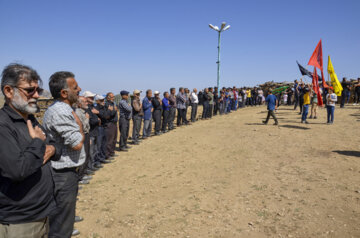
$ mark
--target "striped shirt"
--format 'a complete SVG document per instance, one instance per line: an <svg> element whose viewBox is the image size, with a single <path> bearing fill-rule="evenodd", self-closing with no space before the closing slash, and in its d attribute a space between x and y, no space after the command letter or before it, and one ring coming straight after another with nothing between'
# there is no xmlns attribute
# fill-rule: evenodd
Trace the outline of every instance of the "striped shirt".
<svg viewBox="0 0 360 238"><path fill-rule="evenodd" d="M186 109L186 99L185 94L179 92L176 97L176 102L178 110L179 109Z"/></svg>
<svg viewBox="0 0 360 238"><path fill-rule="evenodd" d="M122 118L131 119L132 115L132 106L129 104L127 100L122 99L119 103L120 118Z"/></svg>
<svg viewBox="0 0 360 238"><path fill-rule="evenodd" d="M62 146L62 151L60 159L57 161L51 161L51 164L54 169L72 168L80 166L85 162L85 152L84 147L78 151L73 150L72 148L78 145L82 141L83 137L80 131L79 125L76 122L75 118L72 113L73 109L67 104L63 102L59 101L55 101L47 110L44 115L43 126L50 138L54 140L57 145Z"/></svg>

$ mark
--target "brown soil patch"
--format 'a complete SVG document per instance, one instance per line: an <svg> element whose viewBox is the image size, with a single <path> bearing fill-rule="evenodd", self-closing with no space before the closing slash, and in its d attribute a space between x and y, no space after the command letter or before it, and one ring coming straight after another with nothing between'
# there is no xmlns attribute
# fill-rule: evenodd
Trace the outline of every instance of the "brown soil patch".
<svg viewBox="0 0 360 238"><path fill-rule="evenodd" d="M184 126L164 135L151 138L132 148L128 153L117 152L118 156L114 163L108 164L95 174L89 185L83 186L77 205L77 214L83 216L85 220L75 225L81 232L80 237L253 237L360 237L360 188L359 107L352 106L346 109L335 108L335 124L330 126L325 124L326 110L320 109L318 120L309 120L312 124L300 124L300 116L288 107L281 107L277 114L280 119L280 126L262 125L261 121L265 116L265 107L246 108L225 116L218 116L210 120L197 122L190 126Z"/></svg>

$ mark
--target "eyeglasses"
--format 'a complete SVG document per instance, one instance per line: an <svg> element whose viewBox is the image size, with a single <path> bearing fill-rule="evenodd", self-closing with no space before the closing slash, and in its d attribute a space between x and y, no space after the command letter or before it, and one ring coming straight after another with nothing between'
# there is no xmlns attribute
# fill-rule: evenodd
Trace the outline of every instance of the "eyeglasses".
<svg viewBox="0 0 360 238"><path fill-rule="evenodd" d="M28 97L32 97L36 92L40 95L43 91L43 89L39 87L27 87L29 88L15 87L24 91L25 91Z"/></svg>

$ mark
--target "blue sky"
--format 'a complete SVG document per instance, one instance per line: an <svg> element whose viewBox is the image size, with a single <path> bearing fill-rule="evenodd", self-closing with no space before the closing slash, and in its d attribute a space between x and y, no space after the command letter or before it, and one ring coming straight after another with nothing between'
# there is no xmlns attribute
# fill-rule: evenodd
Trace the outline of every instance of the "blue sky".
<svg viewBox="0 0 360 238"><path fill-rule="evenodd" d="M181 86L201 88L216 85L217 33L209 28L208 24L220 25L224 20L232 27L222 35L221 74L221 86L251 86L267 81L288 81L301 77L295 61L297 60L305 66L321 37L323 41L324 64L327 65L327 55L331 55L335 70L339 77L347 76L351 78L360 77L360 0L334 1L271 1L267 0L237 1L190 1L186 0L142 1L110 1L106 0L90 1L78 0L50 1L32 0L34 1L0 0L0 68L5 67L8 63L17 62L29 65L36 69L44 81L44 87L48 88L48 78L55 71L64 70L73 71L83 91L90 90L97 93L118 92L123 89L131 91L136 88L143 90L150 89L163 91L172 86L177 87Z"/></svg>

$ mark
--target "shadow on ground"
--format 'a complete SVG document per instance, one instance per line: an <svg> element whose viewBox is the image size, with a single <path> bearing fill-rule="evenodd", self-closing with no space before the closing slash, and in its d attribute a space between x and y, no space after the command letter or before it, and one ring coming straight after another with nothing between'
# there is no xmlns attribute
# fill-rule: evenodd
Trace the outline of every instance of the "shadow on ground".
<svg viewBox="0 0 360 238"><path fill-rule="evenodd" d="M293 125L280 125L280 127L288 128L293 129L308 130L311 128L299 126Z"/></svg>
<svg viewBox="0 0 360 238"><path fill-rule="evenodd" d="M360 151L346 151L334 150L336 151L331 151L342 155L350 156L359 157L360 157Z"/></svg>

